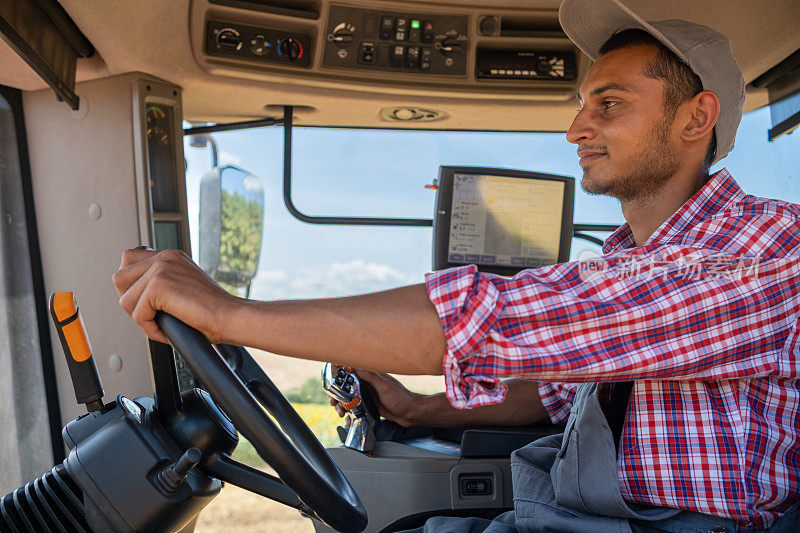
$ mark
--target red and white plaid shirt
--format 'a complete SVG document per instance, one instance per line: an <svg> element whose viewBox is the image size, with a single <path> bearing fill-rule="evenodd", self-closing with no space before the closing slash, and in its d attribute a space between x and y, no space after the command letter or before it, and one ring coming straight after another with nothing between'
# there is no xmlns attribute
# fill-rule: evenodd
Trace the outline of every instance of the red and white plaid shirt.
<svg viewBox="0 0 800 533"><path fill-rule="evenodd" d="M744 527L765 528L800 499L800 340L797 321L800 308L800 205L746 195L726 170L720 170L638 248L626 223L605 240L602 257L588 262L572 262L522 271L511 279L478 272L474 265L430 273L425 282L446 333L448 349L443 363L448 398L455 407L464 408L501 402L507 389L498 378L514 376L540 381L541 398L554 423L567 418L577 382L635 381L619 449L618 472L623 496L627 501L678 508L737 519Z"/></svg>

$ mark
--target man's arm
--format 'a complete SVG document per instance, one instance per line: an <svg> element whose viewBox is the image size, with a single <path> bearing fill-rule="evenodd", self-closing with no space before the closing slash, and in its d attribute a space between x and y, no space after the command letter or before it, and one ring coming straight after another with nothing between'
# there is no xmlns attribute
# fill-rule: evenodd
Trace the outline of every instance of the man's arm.
<svg viewBox="0 0 800 533"><path fill-rule="evenodd" d="M526 425L550 420L539 395L539 387L537 382L518 379L508 379L503 382L508 387L505 402L487 406L482 406L467 410L453 408L444 393L425 395L410 391L392 376L358 369L359 378L369 384L377 395L375 400L382 416L404 427L414 426L447 427L492 425L503 426ZM345 413L333 400L341 417Z"/></svg>
<svg viewBox="0 0 800 533"><path fill-rule="evenodd" d="M422 284L376 293L342 298L264 302L237 298L224 291L184 254L176 251L156 252L141 250L129 250L124 253L120 268L113 278L120 296L120 304L151 338L166 343L166 339L153 320L157 310L163 310L202 332L213 342L248 346L292 357L337 363L382 372L441 375L446 342L438 315Z"/></svg>
<svg viewBox="0 0 800 533"><path fill-rule="evenodd" d="M603 268L583 271L584 263L573 262L522 271L511 279L478 272L475 265L433 273L426 278L429 297L438 310L449 346L443 361L448 398L458 408L492 404L502 400L503 387L500 378L510 376L550 382L622 381L644 379L724 380L767 376L791 377L792 344L800 294L800 285L791 282L800 274L800 257L752 257L674 244L653 243L597 258ZM687 276L685 265L697 266L699 271ZM635 261L637 270L630 274L629 266ZM757 261L758 270L748 266Z"/></svg>

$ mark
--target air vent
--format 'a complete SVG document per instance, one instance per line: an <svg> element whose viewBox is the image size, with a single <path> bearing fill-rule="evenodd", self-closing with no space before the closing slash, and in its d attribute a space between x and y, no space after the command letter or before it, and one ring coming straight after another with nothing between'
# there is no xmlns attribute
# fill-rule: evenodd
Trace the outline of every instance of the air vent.
<svg viewBox="0 0 800 533"><path fill-rule="evenodd" d="M319 18L321 0L209 0L211 3L221 5L254 11L258 11L268 13L292 17L310 19L315 20Z"/></svg>
<svg viewBox="0 0 800 533"><path fill-rule="evenodd" d="M441 111L416 107L404 106L398 107L385 107L380 110L380 115L382 119L388 121L411 122L428 122L440 120L447 118L447 113Z"/></svg>

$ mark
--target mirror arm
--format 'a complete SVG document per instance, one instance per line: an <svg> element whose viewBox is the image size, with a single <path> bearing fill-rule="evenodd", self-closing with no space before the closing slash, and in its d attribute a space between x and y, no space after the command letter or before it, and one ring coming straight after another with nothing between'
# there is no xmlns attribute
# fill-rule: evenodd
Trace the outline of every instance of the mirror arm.
<svg viewBox="0 0 800 533"><path fill-rule="evenodd" d="M216 124L205 126L194 126L184 129L184 135L188 136L195 135L227 131L233 131L279 125L283 122L284 119L268 117L267 118L254 120L229 123Z"/></svg>
<svg viewBox="0 0 800 533"><path fill-rule="evenodd" d="M602 247L605 241L597 237L582 232L586 231L607 232L612 232L618 229L619 225L599 224L573 224L573 237L591 242Z"/></svg>

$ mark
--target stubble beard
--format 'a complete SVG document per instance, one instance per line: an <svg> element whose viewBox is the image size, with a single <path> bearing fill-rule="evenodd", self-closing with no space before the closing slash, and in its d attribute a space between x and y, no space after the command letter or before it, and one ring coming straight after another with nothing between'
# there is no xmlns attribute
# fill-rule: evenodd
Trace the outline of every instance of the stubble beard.
<svg viewBox="0 0 800 533"><path fill-rule="evenodd" d="M639 142L639 155L626 172L614 176L598 175L590 168L585 169L581 183L581 188L590 195L604 195L613 197L622 202L629 202L635 199L643 199L654 196L666 184L679 168L679 157L677 151L672 145L670 139L670 121L666 119L655 125L646 139Z"/></svg>

